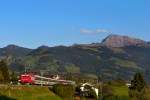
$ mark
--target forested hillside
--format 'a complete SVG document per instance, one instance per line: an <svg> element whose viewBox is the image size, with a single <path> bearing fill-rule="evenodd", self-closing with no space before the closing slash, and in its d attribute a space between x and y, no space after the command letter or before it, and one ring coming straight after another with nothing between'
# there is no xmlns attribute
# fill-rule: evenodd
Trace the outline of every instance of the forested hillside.
<svg viewBox="0 0 150 100"><path fill-rule="evenodd" d="M112 35L104 39L102 43L83 44L79 44L70 46L58 46L54 47L42 46L36 49L30 49L19 47L14 45L3 48L0 49L0 55L1 59L6 59L9 65L9 69L19 72L23 72L26 66L27 69L31 71L47 70L47 71L55 73L63 72L81 74L90 74L98 76L102 76L105 79L111 79L122 78L127 80L131 79L131 78L135 72L143 72L146 76L146 80L150 82L150 68L149 70L150 64L150 47L149 43L142 40L137 39L133 39L129 37L116 36L117 35Z"/></svg>

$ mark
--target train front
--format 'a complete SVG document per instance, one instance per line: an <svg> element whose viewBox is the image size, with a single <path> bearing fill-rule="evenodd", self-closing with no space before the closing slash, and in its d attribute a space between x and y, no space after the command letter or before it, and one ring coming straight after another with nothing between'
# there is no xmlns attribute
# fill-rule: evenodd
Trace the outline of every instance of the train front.
<svg viewBox="0 0 150 100"><path fill-rule="evenodd" d="M20 82L22 84L34 84L34 82L35 78L33 74L24 74L20 75L19 83Z"/></svg>

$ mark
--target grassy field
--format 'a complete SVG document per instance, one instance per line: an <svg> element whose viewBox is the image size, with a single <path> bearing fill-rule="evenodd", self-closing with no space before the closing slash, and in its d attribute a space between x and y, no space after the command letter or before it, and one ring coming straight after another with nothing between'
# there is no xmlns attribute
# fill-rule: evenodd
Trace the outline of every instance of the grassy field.
<svg viewBox="0 0 150 100"><path fill-rule="evenodd" d="M47 87L33 86L28 85L30 86L11 86L3 85L5 86L0 86L0 100L62 100L62 99L49 90ZM110 85L111 89L112 87L113 93L116 99L111 99L109 98L105 100L130 100L128 94L128 87L123 85L124 86L120 86ZM85 100L89 100L87 99L82 99Z"/></svg>
<svg viewBox="0 0 150 100"><path fill-rule="evenodd" d="M113 92L117 99L118 100L130 100L128 93L128 87L126 86L111 86L111 88L112 88L114 92Z"/></svg>
<svg viewBox="0 0 150 100"><path fill-rule="evenodd" d="M120 96L128 96L128 87L126 86L111 86L114 91L114 94Z"/></svg>
<svg viewBox="0 0 150 100"><path fill-rule="evenodd" d="M33 86L8 86L4 85L6 86L0 86L0 100L62 100L62 99L49 90L47 87Z"/></svg>

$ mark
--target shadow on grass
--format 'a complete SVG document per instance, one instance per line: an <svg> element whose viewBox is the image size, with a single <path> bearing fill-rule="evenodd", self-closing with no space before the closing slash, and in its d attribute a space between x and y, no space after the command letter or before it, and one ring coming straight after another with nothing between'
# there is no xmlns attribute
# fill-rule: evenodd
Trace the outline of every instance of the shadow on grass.
<svg viewBox="0 0 150 100"><path fill-rule="evenodd" d="M0 95L0 100L18 100L16 99L12 98L2 95Z"/></svg>

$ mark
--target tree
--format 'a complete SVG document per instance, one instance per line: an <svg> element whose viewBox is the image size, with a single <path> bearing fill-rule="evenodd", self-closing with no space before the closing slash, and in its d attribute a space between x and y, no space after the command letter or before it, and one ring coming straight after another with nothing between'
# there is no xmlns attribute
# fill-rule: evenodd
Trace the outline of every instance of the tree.
<svg viewBox="0 0 150 100"><path fill-rule="evenodd" d="M15 83L19 81L18 80L17 76L15 72L12 72L10 76L10 78L11 82Z"/></svg>
<svg viewBox="0 0 150 100"><path fill-rule="evenodd" d="M0 70L0 81L1 83L4 79L2 72Z"/></svg>
<svg viewBox="0 0 150 100"><path fill-rule="evenodd" d="M135 99L136 100L146 100L144 96L145 96L145 90L146 84L144 80L143 75L140 73L136 73L134 76L133 80L131 82L131 86L129 88L129 95L130 97Z"/></svg>
<svg viewBox="0 0 150 100"><path fill-rule="evenodd" d="M4 82L9 82L10 79L9 74L8 68L7 65L3 59L1 62L0 60L0 71L1 75L0 76L3 77L1 81Z"/></svg>

